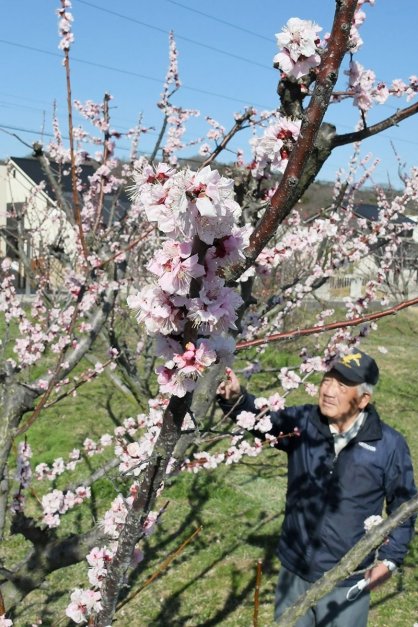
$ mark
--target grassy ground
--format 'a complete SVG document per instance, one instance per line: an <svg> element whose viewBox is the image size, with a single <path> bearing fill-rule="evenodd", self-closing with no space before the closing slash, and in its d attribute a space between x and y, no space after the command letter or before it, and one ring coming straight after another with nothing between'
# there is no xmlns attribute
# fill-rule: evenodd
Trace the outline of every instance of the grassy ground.
<svg viewBox="0 0 418 627"><path fill-rule="evenodd" d="M253 624L256 561L262 560L262 571L258 623L259 627L271 626L275 582L279 567L275 549L282 519L286 484L285 455L270 449L259 457L231 467L220 467L214 471L179 475L167 488L160 499L160 506L168 500L169 504L156 533L144 545L146 567L140 568L131 581L130 593L138 593L118 611L115 625L135 627L175 627L248 626ZM383 419L403 433L407 439L418 471L418 439L415 426L418 397L417 373L418 369L418 311L409 310L395 317L381 321L378 330L363 343L363 347L376 356L381 367L381 380L376 396L376 404ZM98 380L84 389L77 398L50 410L30 431L29 438L36 451L36 462L49 461L80 444L85 437L99 437L103 424L109 428L134 410L124 398L115 393L109 397L109 387ZM372 595L369 627L406 627L418 622L418 572L417 568L418 544L415 540L402 571ZM86 567L82 564L52 574L43 589L30 594L20 609L14 625L29 627L36 617L42 617L44 626L67 625L62 617L70 588L86 583ZM71 521L64 522L60 533L66 533L72 524L82 528L99 515L115 487L104 479L96 490L93 506L71 515ZM23 554L25 547L20 538L8 538L2 546L6 567L10 558ZM270 365L282 365L286 357L276 347L267 355ZM159 572L164 560L180 548L178 554L151 584L146 585L148 577ZM198 529L195 537L181 550L182 544ZM260 376L251 386L262 385ZM378 351L382 345L389 351L384 354ZM304 400L300 395L294 402Z"/></svg>

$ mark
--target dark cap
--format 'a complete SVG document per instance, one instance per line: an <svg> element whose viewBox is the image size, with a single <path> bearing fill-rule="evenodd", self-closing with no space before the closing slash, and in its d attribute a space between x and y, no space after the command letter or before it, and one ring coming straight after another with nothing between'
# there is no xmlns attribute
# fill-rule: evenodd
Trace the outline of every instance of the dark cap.
<svg viewBox="0 0 418 627"><path fill-rule="evenodd" d="M355 349L347 355L345 355L332 365L332 369L342 375L347 380L355 384L366 383L374 385L378 382L379 376L379 369L374 359L365 353L358 349Z"/></svg>

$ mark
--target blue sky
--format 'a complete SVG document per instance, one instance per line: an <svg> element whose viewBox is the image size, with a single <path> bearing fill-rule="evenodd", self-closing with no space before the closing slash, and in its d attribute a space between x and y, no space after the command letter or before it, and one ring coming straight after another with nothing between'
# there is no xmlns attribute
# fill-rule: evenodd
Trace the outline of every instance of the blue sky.
<svg viewBox="0 0 418 627"><path fill-rule="evenodd" d="M132 127L141 113L144 125L156 127L154 133L144 137L139 149L150 152L161 123L161 112L154 106L160 95L168 63L168 30L174 29L178 48L180 75L184 87L175 95L174 104L199 109L203 115L189 124L189 137L203 136L208 129L204 119L205 115L212 116L228 129L233 123L233 114L251 104L260 109L274 109L278 102L276 92L278 72L272 68L272 59L277 50L274 36L292 16L313 20L323 27L323 34L331 29L335 0L262 0L257 3L247 0L213 0L209 3L186 0L120 0L73 0L75 42L71 50L73 98L101 101L105 91L112 93L112 126L122 131ZM2 61L2 79L0 85L0 127L11 133L15 132L28 143L51 131L52 103L56 100L64 134L66 130L65 77L58 48L57 19L54 11L59 5L58 0L3 0L0 23L0 46ZM416 0L376 0L375 6L364 5L368 18L360 31L365 44L355 57L361 64L375 71L379 80L391 82L395 78L407 79L412 74L418 74L418 4ZM364 143L361 151L382 159L375 181L397 183L397 162L391 143L408 167L418 163L418 116ZM330 107L325 120L335 123L340 134L352 130L357 120L356 109L349 103ZM345 166L351 154L351 148L340 148L335 151L320 173L321 180L332 180L338 168ZM0 132L0 158L26 155L30 151L8 133ZM371 123L387 117L406 104L405 99L391 98L386 104L375 108L369 119ZM236 137L233 147L247 148L248 136ZM121 156L129 156L127 141L122 141ZM339 84L345 85L342 72Z"/></svg>

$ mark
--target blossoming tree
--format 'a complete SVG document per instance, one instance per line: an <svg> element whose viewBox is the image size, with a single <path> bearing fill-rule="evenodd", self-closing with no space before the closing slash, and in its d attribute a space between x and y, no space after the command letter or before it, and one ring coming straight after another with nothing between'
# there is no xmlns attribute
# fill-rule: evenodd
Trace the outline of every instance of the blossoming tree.
<svg viewBox="0 0 418 627"><path fill-rule="evenodd" d="M87 558L89 589L74 588L66 614L75 622L103 626L111 624L129 569L143 558L138 542L149 534L163 512L155 505L167 476L181 470L197 471L239 461L245 455L259 455L265 443L274 445L267 412L284 406L288 392L302 385L309 394L317 393L310 375L323 371L335 357L360 341L368 323L386 314L367 314L368 304L382 298L383 285L399 248L399 232L392 222L418 195L418 168L403 176L404 189L390 198L378 189L379 220L370 230L351 214L355 192L367 181L377 164L363 162L364 174L356 181L360 142L418 112L418 103L409 104L391 117L369 127L367 111L392 96L413 99L418 91L417 77L384 85L352 58L362 45L358 30L365 18L364 0L337 1L332 31L322 39L320 25L293 17L277 36L279 51L273 61L279 72L279 109L260 113L251 108L237 115L229 133L210 117L209 132L200 149L203 161L199 169L178 166L177 154L184 146L185 122L199 112L172 105L172 94L180 87L174 38L170 36L170 66L160 103L164 123L152 156L137 159L136 144L147 128L139 126L128 133L134 143L130 163L119 164L114 147L120 134L110 126L108 94L102 104L72 102L69 60L73 37L70 0L60 0L59 24L68 88L70 145L64 147L57 123L51 146L34 148L57 199L57 217L72 233L67 250L50 241L38 246L38 259L54 261L55 272L34 275L37 290L28 308L22 304L15 288L12 261L3 259L1 309L5 326L0 381L2 399L0 520L4 529L10 507L13 532L23 534L34 546L25 560L1 571L4 610L10 612L53 571ZM214 453L206 450L200 433L217 384L240 348L280 338L284 319L339 269L373 254L379 248L378 265L361 298L346 300L346 320L327 322L334 311L324 308L306 334L335 329L320 353L302 349L299 371L283 368L278 376L282 392L258 400L259 415L242 414L232 438ZM45 408L60 401L93 378L106 375L117 385L132 394L139 413L96 441L86 437L83 453L90 458L112 447L114 454L86 479L63 490L46 490L40 501L42 516L37 518L26 510L25 496L32 480L52 481L84 463L80 450L69 451L68 458L31 468L30 428ZM84 533L57 538L54 532L64 514L89 498L92 483L114 467L120 472L120 490L100 522ZM332 204L307 221L294 208L336 146L355 144L351 170L337 177ZM340 136L333 125L323 121L330 102L351 98L359 111L358 129ZM249 126L254 130L249 164L239 151L235 162L220 171L211 166L233 136ZM280 270L280 281L265 303L256 302L258 285ZM55 165L72 176L73 192L71 202L63 195ZM83 167L92 160L85 146L100 144L92 177L83 182ZM73 106L92 124L98 137L72 125ZM346 92L334 91L341 63L350 55ZM15 489L10 488L8 462L19 436ZM14 208L23 224L30 209L31 198L24 208ZM257 429L261 436L249 443L242 430ZM199 431L201 450L187 457ZM95 351L108 351L105 363L95 358ZM124 204L121 199L128 186L131 201ZM417 300L398 304L403 308Z"/></svg>

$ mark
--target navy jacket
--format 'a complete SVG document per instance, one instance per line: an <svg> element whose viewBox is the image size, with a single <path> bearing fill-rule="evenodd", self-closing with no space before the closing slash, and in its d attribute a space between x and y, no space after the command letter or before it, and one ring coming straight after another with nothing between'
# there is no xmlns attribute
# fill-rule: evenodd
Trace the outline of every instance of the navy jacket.
<svg viewBox="0 0 418 627"><path fill-rule="evenodd" d="M285 515L278 547L278 557L286 568L308 581L313 582L338 563L365 533L364 522L369 516L382 514L385 501L388 515L416 493L411 459L408 447L402 435L381 421L373 406L367 406L367 417L357 436L335 457L333 439L328 424L316 405L288 407L282 411L269 413L273 426L270 434L291 433L297 426L301 436L281 439L276 446L288 454L288 481ZM387 542L379 550L379 559L388 559L399 565L403 560L413 533L415 519L411 518L392 532ZM235 417L243 410L257 412L254 406L254 397L246 393L242 402L231 414ZM341 585L350 585L364 575L349 578ZM364 568L374 560L371 554L358 568ZM227 412L231 407L219 398L220 406Z"/></svg>

